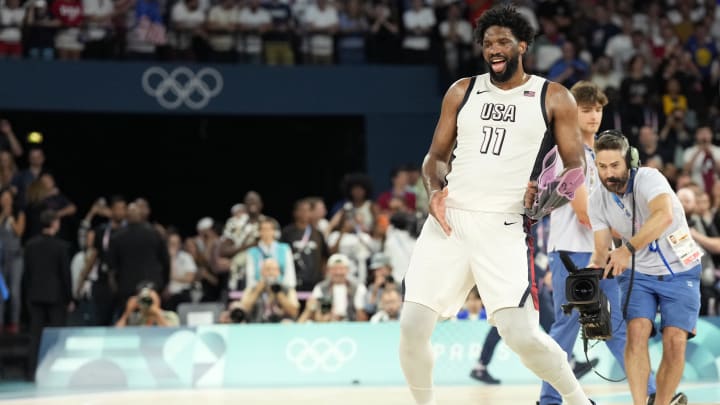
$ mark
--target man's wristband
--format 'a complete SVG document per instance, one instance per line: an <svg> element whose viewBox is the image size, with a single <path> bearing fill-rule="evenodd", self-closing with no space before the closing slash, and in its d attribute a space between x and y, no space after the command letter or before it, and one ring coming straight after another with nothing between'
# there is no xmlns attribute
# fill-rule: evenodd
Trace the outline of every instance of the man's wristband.
<svg viewBox="0 0 720 405"><path fill-rule="evenodd" d="M636 253L636 249L635 248L631 243L630 241L627 241L624 246L630 251L630 253L634 255Z"/></svg>

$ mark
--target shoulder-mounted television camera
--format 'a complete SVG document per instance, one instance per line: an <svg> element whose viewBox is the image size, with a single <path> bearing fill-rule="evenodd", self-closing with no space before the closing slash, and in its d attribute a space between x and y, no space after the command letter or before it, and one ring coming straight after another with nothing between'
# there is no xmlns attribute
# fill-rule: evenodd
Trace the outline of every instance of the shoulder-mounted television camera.
<svg viewBox="0 0 720 405"><path fill-rule="evenodd" d="M567 252L561 251L559 255L569 274L566 280L565 291L568 303L562 305L563 313L570 314L573 309L578 309L583 339L592 340L609 340L612 336L610 305L607 298L600 288L600 281L603 276L604 269L588 268L578 269L570 258Z"/></svg>

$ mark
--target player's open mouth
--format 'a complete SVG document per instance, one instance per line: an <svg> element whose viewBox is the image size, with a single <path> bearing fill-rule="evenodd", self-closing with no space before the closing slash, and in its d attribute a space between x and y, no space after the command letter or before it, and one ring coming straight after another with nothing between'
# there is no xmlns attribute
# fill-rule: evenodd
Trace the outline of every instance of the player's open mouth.
<svg viewBox="0 0 720 405"><path fill-rule="evenodd" d="M498 73L504 71L506 66L507 62L505 58L494 58L492 59L491 60L491 66L494 72Z"/></svg>

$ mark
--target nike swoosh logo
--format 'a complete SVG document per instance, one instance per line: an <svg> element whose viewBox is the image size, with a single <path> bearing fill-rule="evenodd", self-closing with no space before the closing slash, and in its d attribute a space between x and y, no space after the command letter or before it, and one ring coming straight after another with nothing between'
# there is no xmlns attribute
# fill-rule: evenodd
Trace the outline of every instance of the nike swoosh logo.
<svg viewBox="0 0 720 405"><path fill-rule="evenodd" d="M481 94L484 93L489 92L489 90L486 90L482 91L477 91L476 95L477 94Z"/></svg>
<svg viewBox="0 0 720 405"><path fill-rule="evenodd" d="M511 225L518 223L516 222L512 222L508 223L507 221L504 221L504 225L508 226Z"/></svg>

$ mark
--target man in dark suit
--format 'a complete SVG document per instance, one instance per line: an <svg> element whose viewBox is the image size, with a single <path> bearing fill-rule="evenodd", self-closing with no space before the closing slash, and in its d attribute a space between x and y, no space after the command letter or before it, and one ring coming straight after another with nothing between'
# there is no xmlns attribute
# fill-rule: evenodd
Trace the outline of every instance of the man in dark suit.
<svg viewBox="0 0 720 405"><path fill-rule="evenodd" d="M60 218L54 210L46 210L41 213L40 220L42 227L42 232L27 241L24 251L25 268L23 278L23 292L28 308L31 342L29 378L33 379L34 372L37 365L39 345L44 327L53 326L65 326L68 311L72 309L72 292L69 244L61 239L55 237L60 228Z"/></svg>
<svg viewBox="0 0 720 405"><path fill-rule="evenodd" d="M158 231L144 220L141 211L136 203L130 203L127 209L127 226L111 238L108 256L108 262L117 284L117 301L116 316L122 314L128 298L135 295L139 283L145 281L151 281L160 295L168 282L170 271L170 262L167 246Z"/></svg>

